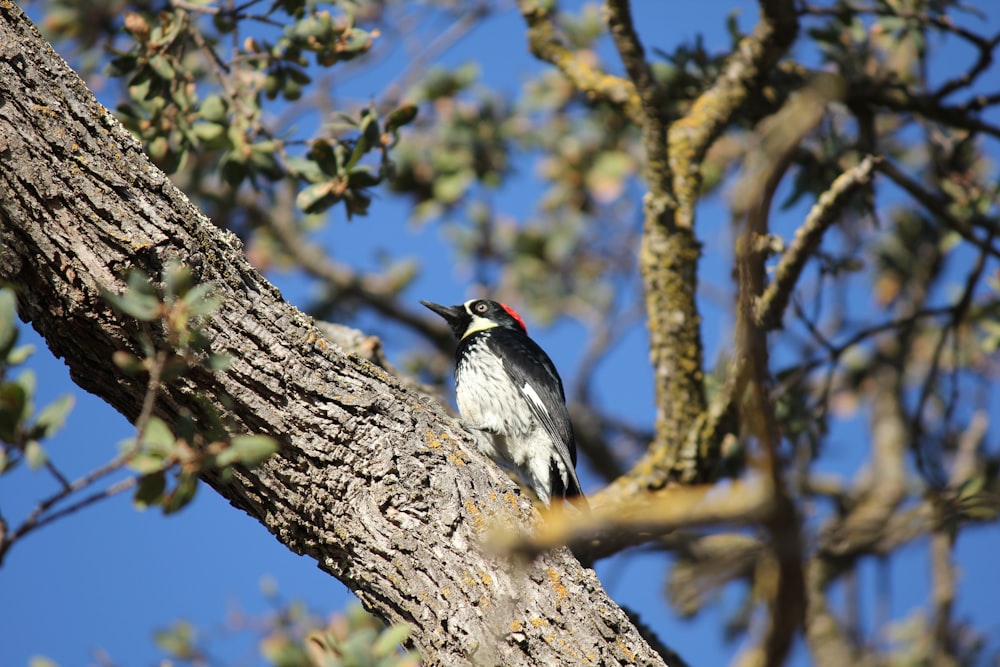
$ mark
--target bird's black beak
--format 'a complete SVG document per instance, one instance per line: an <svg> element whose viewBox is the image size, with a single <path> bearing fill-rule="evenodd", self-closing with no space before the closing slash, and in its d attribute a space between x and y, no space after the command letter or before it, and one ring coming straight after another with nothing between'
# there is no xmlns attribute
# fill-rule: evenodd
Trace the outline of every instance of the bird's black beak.
<svg viewBox="0 0 1000 667"><path fill-rule="evenodd" d="M425 301L420 301L420 303L443 318L447 322L451 324L466 314L463 306L445 306L431 302Z"/></svg>

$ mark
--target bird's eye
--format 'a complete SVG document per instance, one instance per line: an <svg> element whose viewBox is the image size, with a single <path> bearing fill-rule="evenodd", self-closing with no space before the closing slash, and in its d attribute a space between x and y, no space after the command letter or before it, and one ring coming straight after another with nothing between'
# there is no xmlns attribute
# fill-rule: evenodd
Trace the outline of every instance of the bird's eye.
<svg viewBox="0 0 1000 667"><path fill-rule="evenodd" d="M474 307L475 311L479 313L486 313L488 309L488 305L484 302L479 302Z"/></svg>

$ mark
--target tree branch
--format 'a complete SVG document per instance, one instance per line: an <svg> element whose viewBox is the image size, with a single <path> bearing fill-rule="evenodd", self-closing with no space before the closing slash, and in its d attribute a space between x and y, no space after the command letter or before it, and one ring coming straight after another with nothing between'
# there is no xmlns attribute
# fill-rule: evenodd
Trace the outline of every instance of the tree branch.
<svg viewBox="0 0 1000 667"><path fill-rule="evenodd" d="M633 86L627 81L599 70L587 59L569 49L557 36L553 20L554 16L550 4L532 0L518 0L518 7L528 26L529 49L538 59L556 66L579 91L590 98L604 99L622 106L628 116L637 123L641 120L640 100Z"/></svg>
<svg viewBox="0 0 1000 667"><path fill-rule="evenodd" d="M673 186L672 191L677 200L676 226L684 228L694 225L694 209L699 193L701 181L700 167L702 159L710 146L730 123L749 93L795 40L799 28L792 0L760 0L761 18L751 34L744 38L726 64L722 74L712 87L700 96L693 104L687 116L674 123L669 132L669 152Z"/></svg>
<svg viewBox="0 0 1000 667"><path fill-rule="evenodd" d="M857 165L843 172L817 200L774 271L774 277L755 305L757 324L768 331L779 327L790 297L806 263L814 254L827 230L838 220L844 207L857 189L870 181L873 170L881 160L869 154Z"/></svg>

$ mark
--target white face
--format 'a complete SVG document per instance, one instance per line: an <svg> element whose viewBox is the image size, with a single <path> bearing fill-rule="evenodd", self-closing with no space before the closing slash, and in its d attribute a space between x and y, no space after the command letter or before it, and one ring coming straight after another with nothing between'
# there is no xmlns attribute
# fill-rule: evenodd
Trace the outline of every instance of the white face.
<svg viewBox="0 0 1000 667"><path fill-rule="evenodd" d="M471 321L463 336L463 339L474 333L497 327L497 323L478 314L473 309L473 304L477 302L477 299L467 301L463 304L466 311L471 317Z"/></svg>

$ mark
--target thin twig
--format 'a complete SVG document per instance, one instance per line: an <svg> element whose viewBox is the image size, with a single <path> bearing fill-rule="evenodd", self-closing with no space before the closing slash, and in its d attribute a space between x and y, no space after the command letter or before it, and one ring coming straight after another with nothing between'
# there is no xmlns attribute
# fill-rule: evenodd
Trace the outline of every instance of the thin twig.
<svg viewBox="0 0 1000 667"><path fill-rule="evenodd" d="M265 219L265 223L286 252L309 274L324 281L330 290L336 293L339 299L355 298L382 315L412 329L433 343L437 349L450 352L454 346L453 337L447 327L404 307L400 304L391 280L383 277L360 275L353 270L337 263L318 246L306 240L292 216L277 211Z"/></svg>
<svg viewBox="0 0 1000 667"><path fill-rule="evenodd" d="M45 463L45 467L48 472L54 476L64 490L68 488L70 485L68 478L63 475L54 465L51 460L46 459Z"/></svg>
<svg viewBox="0 0 1000 667"><path fill-rule="evenodd" d="M960 324L967 314L972 302L973 292L978 285L985 269L988 253L981 250L974 267L967 277L961 297L950 310L951 317L947 326L941 331L932 355L930 368L924 381L911 424L912 433L911 441L918 467L927 482L938 488L946 483L943 473L935 464L940 462L926 460L930 454L921 443L923 435L923 413L926 405L935 386L945 344L950 335L958 337ZM985 241L988 246L992 241L993 234Z"/></svg>
<svg viewBox="0 0 1000 667"><path fill-rule="evenodd" d="M927 190L919 183L906 174L894 164L887 160L882 160L878 166L879 171L884 174L909 194L936 218L944 222L964 239L995 258L1000 259L1000 250L993 246L990 240L982 240L975 235L972 230L972 221L959 218L951 213L949 202L943 192L933 193Z"/></svg>
<svg viewBox="0 0 1000 667"><path fill-rule="evenodd" d="M119 454L109 462L72 482L67 481L59 491L40 502L27 517L12 533L7 533L5 524L0 541L0 563L2 563L6 554L16 541L59 518L75 512L103 498L109 497L135 485L138 478L133 476L92 494L63 508L47 513L53 506L126 466L132 459L135 453L135 447ZM170 355L162 350L157 352L153 362L149 367L149 378L142 408L136 421L137 445L151 417L155 402L161 387L161 375Z"/></svg>

